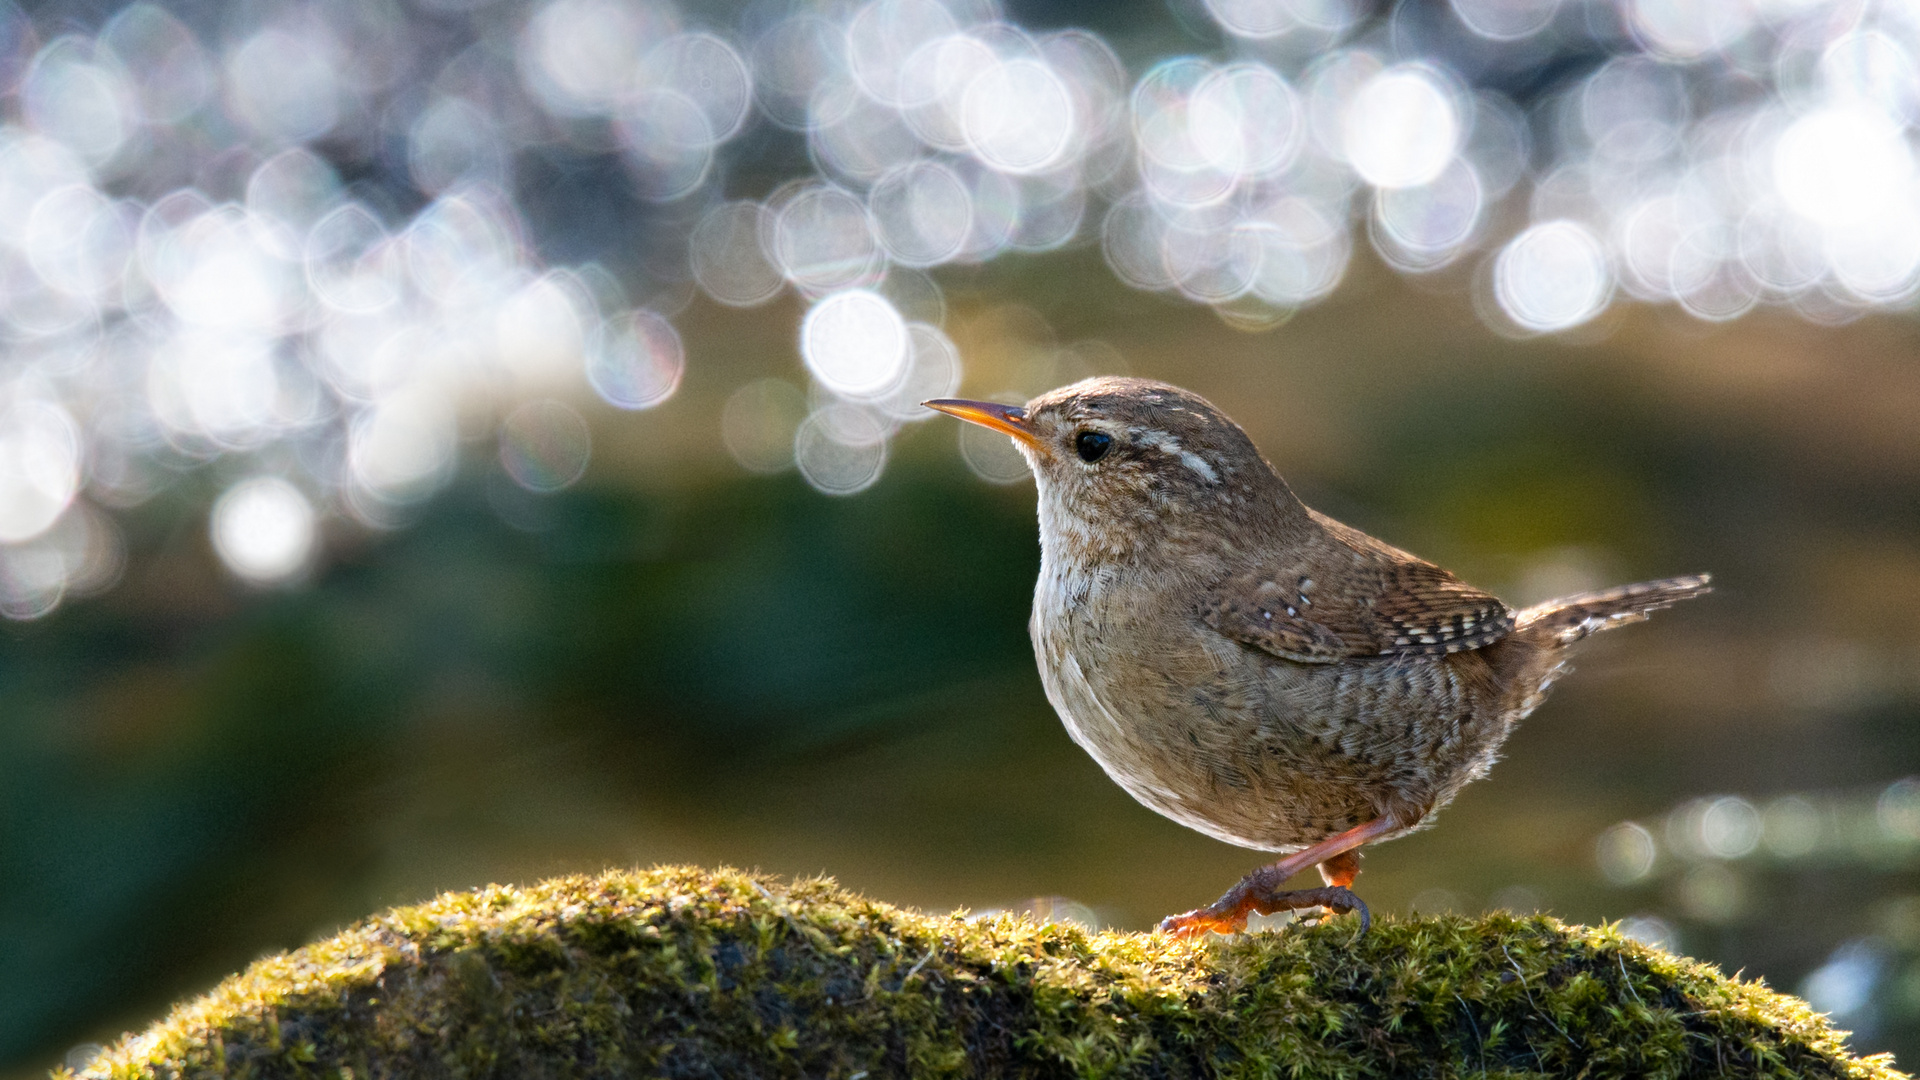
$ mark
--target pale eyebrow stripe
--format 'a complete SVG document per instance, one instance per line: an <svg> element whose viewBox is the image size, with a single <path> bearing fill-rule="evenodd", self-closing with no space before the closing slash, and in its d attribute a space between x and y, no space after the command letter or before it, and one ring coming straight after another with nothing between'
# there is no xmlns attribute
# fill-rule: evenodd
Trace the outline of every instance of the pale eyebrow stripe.
<svg viewBox="0 0 1920 1080"><path fill-rule="evenodd" d="M1217 471L1204 457L1183 447L1176 437L1157 429L1133 429L1133 441L1140 445L1153 447L1178 458L1183 464L1210 484L1218 483L1219 479Z"/></svg>
<svg viewBox="0 0 1920 1080"><path fill-rule="evenodd" d="M1182 449L1179 453L1180 460L1189 468L1201 476L1209 483L1218 483L1218 475L1214 468L1202 457L1194 452Z"/></svg>

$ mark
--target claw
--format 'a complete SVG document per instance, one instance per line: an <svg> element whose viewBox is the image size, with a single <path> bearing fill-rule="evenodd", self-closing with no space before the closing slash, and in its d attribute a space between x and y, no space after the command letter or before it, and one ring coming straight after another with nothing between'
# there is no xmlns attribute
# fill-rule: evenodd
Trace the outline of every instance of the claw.
<svg viewBox="0 0 1920 1080"><path fill-rule="evenodd" d="M1365 934L1370 930L1371 920L1370 910L1363 900L1343 886L1332 886L1321 889L1301 890L1301 894L1311 894L1318 897L1318 905L1326 908L1336 914L1345 914L1358 911L1360 919L1360 933Z"/></svg>

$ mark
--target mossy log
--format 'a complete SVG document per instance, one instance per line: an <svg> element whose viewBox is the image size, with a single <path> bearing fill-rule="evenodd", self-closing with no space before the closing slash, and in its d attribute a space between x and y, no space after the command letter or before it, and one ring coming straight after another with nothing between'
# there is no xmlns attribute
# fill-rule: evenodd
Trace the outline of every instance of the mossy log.
<svg viewBox="0 0 1920 1080"><path fill-rule="evenodd" d="M1254 1077L1647 1076L1898 1077L1889 1059L1850 1057L1839 1035L1801 1001L1623 938L1614 929L1571 926L1547 917L1379 918L1364 937L1351 919L1191 944L1143 933L1093 932L1018 916L926 915L867 900L823 880L792 883L731 871L661 868L451 894L367 920L324 941L261 961L99 1057L88 1077L531 1077L1236 1076Z"/></svg>

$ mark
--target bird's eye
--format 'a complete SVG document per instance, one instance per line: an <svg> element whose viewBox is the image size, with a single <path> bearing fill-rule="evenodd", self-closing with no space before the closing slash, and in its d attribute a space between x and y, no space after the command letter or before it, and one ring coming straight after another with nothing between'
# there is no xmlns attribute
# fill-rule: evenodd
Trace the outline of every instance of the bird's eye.
<svg viewBox="0 0 1920 1080"><path fill-rule="evenodd" d="M1095 431L1082 431L1076 437L1075 444L1078 455L1085 461L1091 463L1097 461L1107 453L1112 441L1111 437L1103 433Z"/></svg>

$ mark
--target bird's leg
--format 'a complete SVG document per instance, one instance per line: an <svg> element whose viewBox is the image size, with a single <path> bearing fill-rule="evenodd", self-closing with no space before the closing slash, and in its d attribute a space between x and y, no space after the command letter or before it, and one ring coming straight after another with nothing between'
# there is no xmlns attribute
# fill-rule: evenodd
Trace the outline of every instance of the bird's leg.
<svg viewBox="0 0 1920 1080"><path fill-rule="evenodd" d="M1356 910L1361 913L1363 933L1370 925L1370 915L1364 903L1344 886L1358 873L1358 856L1348 857L1359 847L1400 826L1396 817L1389 814L1343 832L1248 874L1212 905L1162 920L1159 929L1177 936L1195 936L1209 931L1234 934L1244 929L1249 914L1271 914L1279 911L1323 907L1342 913ZM1293 875L1307 867L1324 863L1332 864L1326 888L1285 891L1282 887ZM1344 883L1334 883L1341 874L1345 877Z"/></svg>

